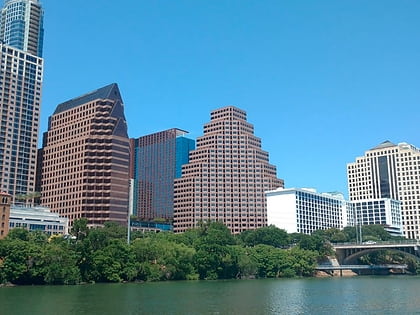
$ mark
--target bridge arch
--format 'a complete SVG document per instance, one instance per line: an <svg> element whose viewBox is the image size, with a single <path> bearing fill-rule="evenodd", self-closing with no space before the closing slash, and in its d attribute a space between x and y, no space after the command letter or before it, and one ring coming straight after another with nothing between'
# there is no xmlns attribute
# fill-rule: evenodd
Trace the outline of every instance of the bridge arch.
<svg viewBox="0 0 420 315"><path fill-rule="evenodd" d="M413 258L419 262L420 262L420 257L416 256L416 255L406 251L400 249L394 248L369 248L367 249L363 249L345 257L344 258L341 263L341 264L348 265L355 264L357 261L357 259L365 255L373 252L386 251L390 251L404 254L406 256Z"/></svg>

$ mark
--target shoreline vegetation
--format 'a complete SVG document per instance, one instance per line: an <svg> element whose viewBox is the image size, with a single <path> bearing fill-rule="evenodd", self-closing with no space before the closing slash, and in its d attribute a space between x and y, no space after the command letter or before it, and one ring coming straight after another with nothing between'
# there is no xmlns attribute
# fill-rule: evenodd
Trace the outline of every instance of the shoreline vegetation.
<svg viewBox="0 0 420 315"><path fill-rule="evenodd" d="M0 241L0 286L27 285L37 284L66 285L89 283L157 281L180 280L202 280L307 277L323 276L315 270L316 266L334 254L331 242L355 242L356 232L354 227L347 227L342 230L333 229L316 231L311 235L290 233L272 226L246 231L234 236L222 223L215 222L202 223L200 227L181 234L175 234L170 232L152 233L133 232L131 236L130 244L127 244L126 228L112 222L107 222L103 228L87 229L87 219L81 219L74 222L71 238L57 235L49 237L40 231L30 232L23 229L12 229L7 237ZM419 264L412 258L400 253L381 251L361 257L359 262L363 264L403 263L408 265L408 271L412 274L416 274L420 271ZM383 241L394 239L380 225L363 226L364 240Z"/></svg>

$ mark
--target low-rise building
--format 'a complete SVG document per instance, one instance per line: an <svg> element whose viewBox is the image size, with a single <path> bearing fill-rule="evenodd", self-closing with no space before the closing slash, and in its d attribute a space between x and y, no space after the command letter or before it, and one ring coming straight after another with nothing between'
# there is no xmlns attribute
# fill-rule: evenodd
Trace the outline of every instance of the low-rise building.
<svg viewBox="0 0 420 315"><path fill-rule="evenodd" d="M68 218L61 217L56 213L51 212L49 208L39 206L33 207L29 207L12 205L10 209L10 214L9 225L10 229L17 228L24 228L30 231L40 231L44 232L49 235L57 234L68 235L68 224L69 226Z"/></svg>
<svg viewBox="0 0 420 315"><path fill-rule="evenodd" d="M385 227L384 229L394 236L403 236L404 234L402 222L402 215L401 208L402 204L400 201L388 198L382 198L380 199L375 199L355 201L350 201L353 214L353 217L349 223L349 225L360 225L379 224Z"/></svg>
<svg viewBox="0 0 420 315"><path fill-rule="evenodd" d="M130 221L131 232L132 231L153 232L166 232L173 231L173 226L171 223L159 222L146 221L142 221L132 220L134 221Z"/></svg>
<svg viewBox="0 0 420 315"><path fill-rule="evenodd" d="M335 193L318 193L313 189L302 188L300 189L294 188L284 189L281 188L266 192L267 200L267 217L268 225L272 225L285 230L289 233L297 233L310 234L316 230L334 228L341 229L348 225L350 205L344 198L343 194Z"/></svg>
<svg viewBox="0 0 420 315"><path fill-rule="evenodd" d="M289 233L299 233L310 234L314 231L321 229L337 228L340 229L347 226L369 225L373 224L382 225L384 229L394 236L403 236L403 230L401 208L401 202L397 200L386 198L355 201L346 201L341 193L317 193L316 190L304 188L298 189L294 188L286 189L279 189L266 192L268 212L267 211L268 225L272 224L279 228L285 229Z"/></svg>

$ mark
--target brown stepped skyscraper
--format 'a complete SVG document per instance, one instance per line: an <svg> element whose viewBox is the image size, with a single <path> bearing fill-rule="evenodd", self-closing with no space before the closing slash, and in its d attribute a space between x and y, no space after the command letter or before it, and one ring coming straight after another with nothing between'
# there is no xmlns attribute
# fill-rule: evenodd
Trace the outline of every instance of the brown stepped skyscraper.
<svg viewBox="0 0 420 315"><path fill-rule="evenodd" d="M88 219L89 226L98 226L107 221L116 221L124 224L127 220L129 191L129 143L122 99L117 84L112 84L58 105L54 113L49 119L48 130L45 134L42 152L41 197L41 203L69 219L70 225L76 219L84 217Z"/></svg>
<svg viewBox="0 0 420 315"><path fill-rule="evenodd" d="M182 177L175 180L174 211L174 231L179 233L198 226L201 222L214 221L221 221L234 233L266 226L267 222L267 213L266 198L263 192L285 186L284 182L276 177L276 167L269 163L269 154L261 149L261 140L254 135L253 125L246 121L246 112L233 106L229 106L211 112L211 121L204 125L204 135L198 138L196 142L196 149L190 152L189 163L182 167Z"/></svg>

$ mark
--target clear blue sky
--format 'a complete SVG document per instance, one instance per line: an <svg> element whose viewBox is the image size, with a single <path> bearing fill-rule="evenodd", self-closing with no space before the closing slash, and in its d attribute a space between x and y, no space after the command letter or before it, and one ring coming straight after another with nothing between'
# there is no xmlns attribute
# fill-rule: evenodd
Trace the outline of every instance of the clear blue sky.
<svg viewBox="0 0 420 315"><path fill-rule="evenodd" d="M277 166L278 176L284 179L287 187L313 187L320 191L339 191L347 193L346 165L369 149L386 140L396 143L405 141L420 147L420 0L314 0L310 1L280 0L121 0L117 1L81 0L64 1L42 0L45 12L45 28L44 51L45 64L41 130L46 131L48 118L59 103L113 82L118 82L124 100L130 137L137 137L173 127L188 130L192 139L202 135L204 123L209 121L211 110L228 105L234 105L247 111L248 121L255 125L255 134L262 139L263 149L270 153L270 162Z"/></svg>

